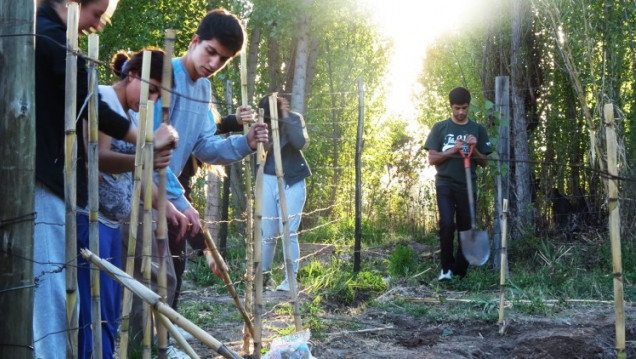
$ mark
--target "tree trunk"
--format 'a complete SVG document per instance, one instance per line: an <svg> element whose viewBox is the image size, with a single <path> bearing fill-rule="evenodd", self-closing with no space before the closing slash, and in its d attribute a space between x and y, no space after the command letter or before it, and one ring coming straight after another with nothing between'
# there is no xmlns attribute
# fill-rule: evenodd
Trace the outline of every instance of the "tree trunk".
<svg viewBox="0 0 636 359"><path fill-rule="evenodd" d="M228 233L229 206L230 188L230 183L232 174L230 165L225 166L225 171L227 175L223 182L223 194L221 208L221 223L219 227L219 250L223 258L226 258L227 241Z"/></svg>
<svg viewBox="0 0 636 359"><path fill-rule="evenodd" d="M245 189L243 176L242 163L240 162L236 162L231 165L231 172L232 172L230 184L233 201L234 217L240 220L245 220L246 202ZM238 222L239 233L244 236L246 227L244 221Z"/></svg>
<svg viewBox="0 0 636 359"><path fill-rule="evenodd" d="M253 28L249 42L247 65L247 70L248 92L248 103L254 103L255 83L256 74L256 70L258 62L258 57L260 49L260 45L261 33L259 28Z"/></svg>
<svg viewBox="0 0 636 359"><path fill-rule="evenodd" d="M0 57L4 61L0 67L0 123L0 152L3 164L0 168L1 191L0 217L3 221L0 231L2 242L0 253L0 309L3 315L0 331L4 345L0 346L0 358L33 358L32 318L34 282L32 262L24 259L33 258L34 201L35 171L35 119L34 36L28 34L35 33L34 18L34 3L14 0L1 0L0 4L3 10L0 14ZM3 37L3 35L24 34L26 36Z"/></svg>
<svg viewBox="0 0 636 359"><path fill-rule="evenodd" d="M311 95L311 90L314 78L316 74L317 70L317 61L319 53L320 47L320 42L318 38L312 36L310 47L310 49L307 70L307 79L305 85L305 96L308 100Z"/></svg>
<svg viewBox="0 0 636 359"><path fill-rule="evenodd" d="M332 145L332 163L333 173L331 191L329 199L328 208L332 208L336 200L338 188L338 183L340 179L339 156L339 150L341 134L340 134L338 110L336 110L337 106L337 99L334 87L333 74L330 57L330 49L329 40L326 40L325 47L327 54L326 58L329 82L330 95L331 99ZM331 214L331 210L327 210L327 214Z"/></svg>
<svg viewBox="0 0 636 359"><path fill-rule="evenodd" d="M314 0L304 0L300 10L300 14L298 24L298 41L296 49L292 90L290 109L304 114L305 108L305 86L307 79L307 74L309 54L309 41L310 43L309 33L311 22L310 9Z"/></svg>
<svg viewBox="0 0 636 359"><path fill-rule="evenodd" d="M219 243L219 233L220 229L219 222L221 216L220 213L220 202L221 204L220 193L222 180L221 169L220 165L218 168L208 168L207 172L206 189L206 204L204 218L210 234L218 247Z"/></svg>
<svg viewBox="0 0 636 359"><path fill-rule="evenodd" d="M280 85L282 77L281 70L281 65L280 50L278 44L278 42L275 38L271 37L269 38L267 60L268 64L268 72L270 79L269 87L267 92L276 92L280 90Z"/></svg>
<svg viewBox="0 0 636 359"><path fill-rule="evenodd" d="M522 237L528 231L532 232L531 228L532 222L531 213L530 169L528 149L527 123L524 96L525 91L524 66L523 36L524 32L524 16L528 15L528 3L524 0L514 0L512 7L511 65L511 80L512 122L514 158L514 213L512 223L515 230L511 231L516 238Z"/></svg>

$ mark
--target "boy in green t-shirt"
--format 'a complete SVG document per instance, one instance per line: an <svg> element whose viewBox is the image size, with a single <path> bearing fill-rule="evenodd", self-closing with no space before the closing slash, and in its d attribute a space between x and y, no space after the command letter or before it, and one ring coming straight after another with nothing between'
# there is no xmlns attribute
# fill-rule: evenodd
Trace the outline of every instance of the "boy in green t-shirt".
<svg viewBox="0 0 636 359"><path fill-rule="evenodd" d="M452 117L436 123L430 133L424 146L428 153L429 164L434 165L437 171L436 178L436 192L439 214L439 232L441 248L441 272L438 280L451 280L453 274L458 275L462 278L467 274L468 263L462 253L459 240L456 257L453 254L455 231L463 231L471 228L471 223L464 165L463 159L459 151L469 154L470 146L474 146L471 158L471 171L473 184L472 188L476 188L476 165L487 166L487 157L492 151L487 132L484 126L473 121L468 118L468 110L471 99L470 91L462 87L457 87L450 92L449 97Z"/></svg>

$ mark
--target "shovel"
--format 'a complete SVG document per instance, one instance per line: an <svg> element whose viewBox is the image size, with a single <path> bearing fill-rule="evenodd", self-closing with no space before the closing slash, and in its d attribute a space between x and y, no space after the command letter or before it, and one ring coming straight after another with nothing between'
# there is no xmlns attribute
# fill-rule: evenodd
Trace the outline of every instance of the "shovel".
<svg viewBox="0 0 636 359"><path fill-rule="evenodd" d="M470 167L470 157L475 146L471 144L469 153L465 155L464 151L459 151L464 159L464 164L466 175L466 179L470 211L471 221L471 229L459 232L462 252L468 263L472 265L479 266L485 264L489 257L490 253L490 248L488 234L486 231L481 231L475 230L475 211L473 195L472 182Z"/></svg>

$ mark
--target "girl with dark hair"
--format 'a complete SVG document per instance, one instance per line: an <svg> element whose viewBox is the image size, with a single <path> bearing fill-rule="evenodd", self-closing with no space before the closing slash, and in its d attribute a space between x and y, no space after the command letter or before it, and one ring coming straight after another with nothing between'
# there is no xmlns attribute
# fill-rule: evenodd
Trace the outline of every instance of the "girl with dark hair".
<svg viewBox="0 0 636 359"><path fill-rule="evenodd" d="M107 259L114 265L121 269L122 242L120 232L121 223L130 217L132 198L132 171L134 167L135 146L125 141L116 139L100 131L99 136L99 164L101 172L99 186L99 245L100 257ZM124 52L118 52L113 59L112 66L120 80L111 86L99 85L99 92L102 99L111 109L120 115L130 119L129 111L139 112L141 89L141 72L144 50L135 53L130 59ZM102 272L100 276L100 288L102 331L102 358L113 358L119 318L121 310L121 288L117 282ZM90 272L88 262L79 257L78 282L80 294L80 311L79 350L80 358L90 358L92 354L92 340L90 296ZM151 64L149 90L149 100L156 101L160 94L164 53L161 49L147 49L151 54ZM87 211L78 210L78 247L88 247L89 235L89 221ZM170 156L154 156L154 167L166 167L169 162Z"/></svg>

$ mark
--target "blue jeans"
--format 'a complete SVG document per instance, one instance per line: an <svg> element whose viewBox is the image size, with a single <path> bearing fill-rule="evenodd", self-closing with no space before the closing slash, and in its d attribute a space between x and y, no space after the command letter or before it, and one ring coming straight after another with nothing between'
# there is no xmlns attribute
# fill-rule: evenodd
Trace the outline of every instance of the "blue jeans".
<svg viewBox="0 0 636 359"><path fill-rule="evenodd" d="M455 233L466 230L471 229L471 224L468 198L466 189L462 190L449 186L436 186L436 194L439 213L439 231L441 254L441 265L443 270L446 271L450 269L453 273L462 277L467 274L468 263L462 253L460 240L458 240L456 255L453 256L455 237Z"/></svg>
<svg viewBox="0 0 636 359"><path fill-rule="evenodd" d="M278 237L283 235L283 228L282 217L280 209L280 200L277 177L273 175L264 174L263 181L262 236L263 240L262 247L262 267L263 271L267 271L271 269ZM302 180L290 186L285 184L284 194L286 199L288 216L288 225L290 237L291 253L294 273L297 273L298 267L299 252L298 237L297 232L300 224L302 212L306 197L306 190L305 181ZM284 258L286 259L285 254L283 250ZM287 279L287 271L285 273Z"/></svg>
<svg viewBox="0 0 636 359"><path fill-rule="evenodd" d="M100 298L102 329L102 358L113 358L117 333L121 312L121 285L102 271L100 275ZM93 349L91 323L91 271L87 261L80 257L78 261L78 289L80 294L79 337L78 346L79 358L91 358ZM111 228L99 222L99 256L107 260L117 267L121 269L121 243L120 228ZM77 214L77 231L78 249L89 247L89 221L87 215Z"/></svg>
<svg viewBox="0 0 636 359"><path fill-rule="evenodd" d="M35 187L35 212L36 212L33 247L33 273L36 279L36 286L34 291L33 320L34 358L66 358L66 327L66 283L64 266L65 260L65 202L38 181Z"/></svg>

